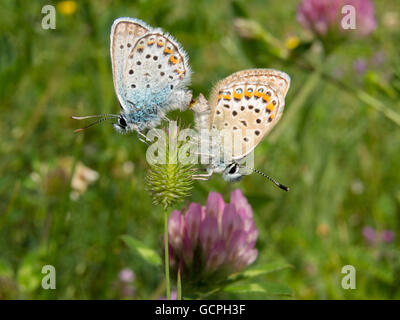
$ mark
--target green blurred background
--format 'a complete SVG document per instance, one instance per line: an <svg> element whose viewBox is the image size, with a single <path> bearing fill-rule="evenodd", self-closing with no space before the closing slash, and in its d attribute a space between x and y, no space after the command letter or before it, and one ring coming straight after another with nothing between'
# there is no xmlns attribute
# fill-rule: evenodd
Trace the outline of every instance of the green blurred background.
<svg viewBox="0 0 400 320"><path fill-rule="evenodd" d="M259 231L257 263L284 260L294 267L268 276L267 280L288 285L294 299L400 299L400 271L399 240L369 242L362 233L369 225L378 234L390 229L398 237L400 230L400 122L394 122L400 112L399 94L400 64L400 4L398 0L375 0L378 27L372 35L344 43L324 61L320 60L320 46L309 47L310 34L296 22L297 1L260 0L226 1L198 0L80 1L67 4L54 1L23 1L1 0L0 9L0 299L82 299L157 298L162 294L163 271L149 266L126 247L119 236L129 234L161 253L163 223L162 208L153 206L145 185L144 176L148 167L145 158L146 146L137 139L136 134L118 135L109 124L96 126L79 135L72 132L83 123L72 121L70 116L119 112L119 106L113 87L109 51L109 31L114 19L121 16L137 17L174 35L187 51L194 71L192 88L196 96L201 92L207 96L215 82L238 70L255 67L270 67L283 70L293 78L286 102L286 109L281 121L255 152L255 166L291 187L290 193L282 192L259 175L253 174L237 184L226 184L219 175L208 181L195 183L190 201L205 203L209 191L219 191L228 202L231 189L240 188L252 206ZM296 54L323 69L323 75L300 66L296 57L281 60L269 51L268 36L263 40L243 39L235 26L238 16L247 16L289 51L295 47ZM47 264L55 265L57 272L57 290L41 289L41 267ZM53 3L57 10L56 30L41 29L42 6ZM349 264L357 269L357 289L345 290L341 287L342 267ZM137 277L127 290L120 282L117 275L123 268L131 268ZM193 118L189 110L182 115L175 112L170 118L181 118L184 125L189 125ZM250 298L245 293L234 298Z"/></svg>

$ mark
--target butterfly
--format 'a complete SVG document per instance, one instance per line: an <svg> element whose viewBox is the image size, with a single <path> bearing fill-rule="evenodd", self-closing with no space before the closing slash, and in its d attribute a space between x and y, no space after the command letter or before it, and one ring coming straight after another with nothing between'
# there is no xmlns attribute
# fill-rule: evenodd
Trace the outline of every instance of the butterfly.
<svg viewBox="0 0 400 320"><path fill-rule="evenodd" d="M224 138L223 143L218 143L216 148L212 143L208 150L211 160L207 168L208 174L194 175L193 179L205 180L209 179L213 173L222 173L224 180L232 182L240 180L246 173L242 169L250 169L264 176L286 191L289 189L256 169L246 167L240 164L254 149L279 121L284 109L286 95L290 86L290 77L286 73L272 69L250 69L237 72L218 82L212 91L209 102L201 94L190 108L194 111L195 124L197 131L213 132L217 134L223 130L231 133L231 137ZM239 148L230 148L228 157L220 155L227 150L220 148L232 137L238 137ZM199 143L204 141L204 137L198 139ZM212 133L207 133L206 140Z"/></svg>
<svg viewBox="0 0 400 320"><path fill-rule="evenodd" d="M91 118L99 118L95 122L75 131L77 132L108 119L115 119L114 127L117 132L124 133L135 131L143 137L143 130L154 128L163 120L169 120L164 116L168 111L176 109L185 110L190 103L193 94L186 88L191 79L191 71L188 61L188 56L180 44L170 35L158 28L154 29L139 19L124 17L115 20L112 26L110 37L111 42L110 47L114 88L121 107L121 114L110 114L79 117L72 117L79 120Z"/></svg>

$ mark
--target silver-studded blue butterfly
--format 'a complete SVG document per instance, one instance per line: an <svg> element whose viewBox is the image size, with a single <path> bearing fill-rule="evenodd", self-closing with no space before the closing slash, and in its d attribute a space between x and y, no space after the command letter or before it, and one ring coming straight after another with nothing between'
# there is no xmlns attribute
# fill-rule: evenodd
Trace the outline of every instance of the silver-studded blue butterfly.
<svg viewBox="0 0 400 320"><path fill-rule="evenodd" d="M231 144L227 143L229 153L221 154L226 151L222 141L216 147L209 145L207 152L211 160L207 168L207 174L197 174L192 177L198 180L208 180L215 173L222 173L224 180L231 182L238 181L245 175L253 171L262 175L284 190L289 192L289 188L281 184L272 178L256 169L239 164L250 154L277 123L283 114L285 103L285 98L290 86L290 76L281 71L270 69L250 69L236 72L217 83L212 92L208 102L202 94L190 107L194 112L196 127L199 132L205 131L206 135L199 134L197 143L202 144L201 139L209 141L211 136L207 136L207 132L214 130L218 133L225 131L230 135L225 136L228 141L237 138L239 148L232 148ZM245 173L242 169L246 169Z"/></svg>
<svg viewBox="0 0 400 320"><path fill-rule="evenodd" d="M190 103L193 94L186 88L192 78L187 55L179 43L170 35L157 28L156 30L139 19L123 17L115 20L112 26L110 37L111 42L110 47L114 86L121 108L121 112L118 116L113 114L79 117L72 117L79 120L98 117L97 121L84 128L75 131L80 131L92 125L108 119L116 119L114 126L117 132L126 133L132 131L136 131L143 136L142 131L156 127L165 117L166 112L174 109L185 110Z"/></svg>

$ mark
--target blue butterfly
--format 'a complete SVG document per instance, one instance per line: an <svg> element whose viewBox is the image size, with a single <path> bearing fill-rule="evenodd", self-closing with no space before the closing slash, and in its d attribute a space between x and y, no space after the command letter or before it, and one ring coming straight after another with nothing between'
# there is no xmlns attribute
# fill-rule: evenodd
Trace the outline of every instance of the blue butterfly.
<svg viewBox="0 0 400 320"><path fill-rule="evenodd" d="M191 72L187 55L179 43L170 35L163 32L160 28L155 29L140 20L133 18L123 17L115 20L112 26L110 37L111 42L110 47L114 86L121 108L121 113L117 115L112 114L78 117L72 117L79 120L91 118L98 118L96 122L75 131L77 132L108 119L115 119L114 128L121 133L136 131L143 137L143 130L154 128L163 120L168 120L165 115L168 111L178 109L182 111L186 109L192 98L192 93L187 88L191 79Z"/></svg>

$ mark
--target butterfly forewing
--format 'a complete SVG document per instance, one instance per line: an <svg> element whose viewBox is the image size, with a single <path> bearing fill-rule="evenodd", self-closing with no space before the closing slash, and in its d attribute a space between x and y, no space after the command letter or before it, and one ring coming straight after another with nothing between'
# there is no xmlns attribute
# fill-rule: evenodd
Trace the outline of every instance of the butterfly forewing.
<svg viewBox="0 0 400 320"><path fill-rule="evenodd" d="M237 72L219 82L212 93L210 100L211 115L210 120L210 129L222 130L226 129L232 132L233 139L241 139L234 142L239 144L239 148L233 148L232 153L232 157L235 161L244 157L253 150L275 125L279 120L282 114L284 107L284 100L290 84L290 77L284 73L270 69L254 69Z"/></svg>
<svg viewBox="0 0 400 320"><path fill-rule="evenodd" d="M126 88L123 81L123 74L127 59L138 38L142 36L152 28L143 22L137 19L127 18L120 18L115 20L112 27L110 36L111 40L111 44L110 46L112 66L114 86L117 96L123 109L127 109L125 98L126 92Z"/></svg>

